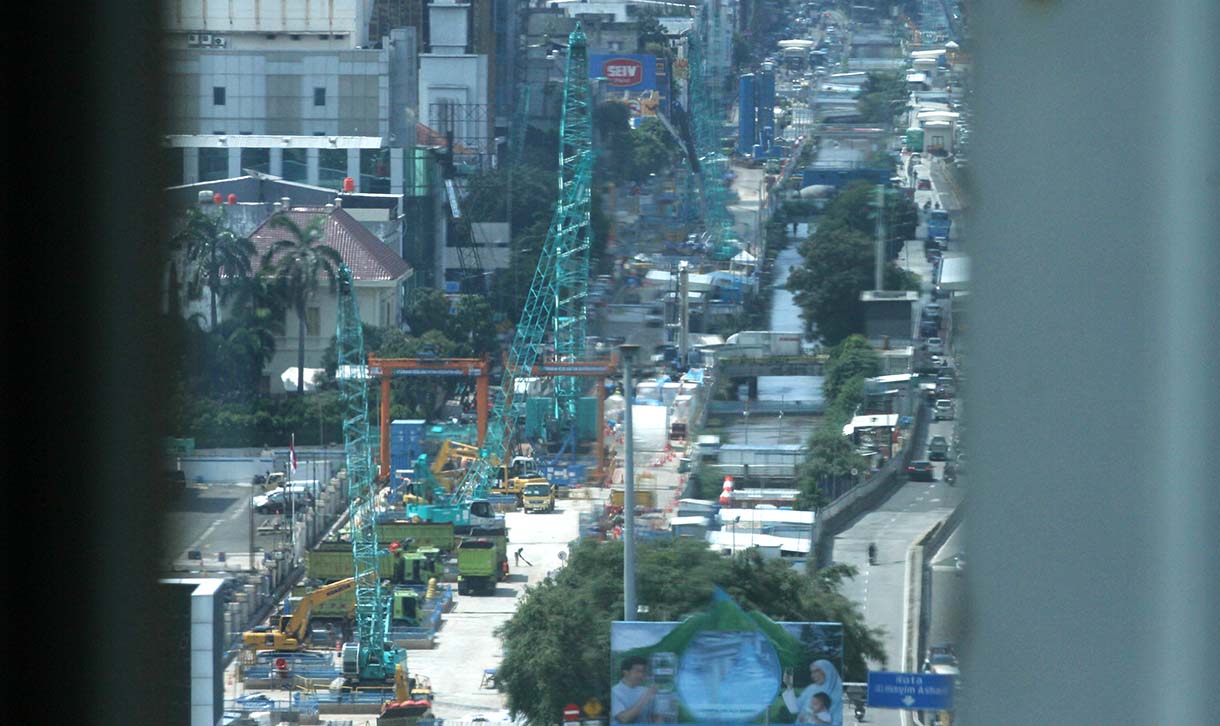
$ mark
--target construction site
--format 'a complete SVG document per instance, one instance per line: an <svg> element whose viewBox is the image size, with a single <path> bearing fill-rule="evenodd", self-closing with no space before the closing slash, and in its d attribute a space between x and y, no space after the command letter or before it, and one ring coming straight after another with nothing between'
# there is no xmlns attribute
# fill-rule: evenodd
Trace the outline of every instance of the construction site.
<svg viewBox="0 0 1220 726"><path fill-rule="evenodd" d="M718 337L691 333L691 314L706 315L713 290L728 290L739 304L753 274L754 240L744 243L730 211L729 168L721 143L728 117L720 91L726 67L725 7L708 6L690 36L689 124L680 130L666 122L687 163L654 189L638 190L617 233L630 236L619 277L629 289L622 304L593 306L608 286L591 274L592 96L585 36L579 23L566 39L556 208L524 307L504 361L433 357L388 360L366 352L349 270L340 270L336 336L344 415L342 452L299 452L320 475L305 482L306 499L277 508L271 494L254 498L250 537L287 533L287 546L245 555L193 551L177 566L228 576L222 618L226 710L252 714L234 719L276 718L304 723L349 718L391 726L462 716L454 711L453 665L427 663L448 657L465 663L465 679L478 678L469 708L495 713L492 624L482 617L477 636L486 667L472 668L460 621L476 613L475 597L493 600L510 583L534 577L528 557L561 565L563 547L578 536L621 537L624 513L624 409L635 408L636 453L644 467L635 480L636 515L644 531L660 532L686 478L677 473L689 423L700 416L707 388L695 344L724 342ZM462 377L471 395L460 421L390 420L391 381L400 376ZM302 480L295 449L261 484L268 492L292 491ZM555 525L536 527L534 521L553 512ZM536 530L523 537L509 533L516 526Z"/></svg>

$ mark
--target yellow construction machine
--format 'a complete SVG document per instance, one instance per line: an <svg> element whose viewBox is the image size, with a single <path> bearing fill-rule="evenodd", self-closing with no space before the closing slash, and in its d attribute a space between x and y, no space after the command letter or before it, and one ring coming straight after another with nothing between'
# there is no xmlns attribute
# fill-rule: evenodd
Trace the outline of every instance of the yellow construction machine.
<svg viewBox="0 0 1220 726"><path fill-rule="evenodd" d="M248 650L298 651L304 648L312 610L316 606L354 589L356 585L356 578L352 577L322 586L303 596L292 613L280 615L278 626L262 626L243 633L243 646Z"/></svg>

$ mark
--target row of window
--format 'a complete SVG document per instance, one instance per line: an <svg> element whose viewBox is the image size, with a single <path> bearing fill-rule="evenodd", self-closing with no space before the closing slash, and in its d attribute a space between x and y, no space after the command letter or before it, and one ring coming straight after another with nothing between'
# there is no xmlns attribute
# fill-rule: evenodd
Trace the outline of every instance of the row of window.
<svg viewBox="0 0 1220 726"><path fill-rule="evenodd" d="M226 87L221 86L213 87L213 105L218 106L222 106L226 105ZM313 95L314 106L326 106L326 88L322 87L315 87Z"/></svg>

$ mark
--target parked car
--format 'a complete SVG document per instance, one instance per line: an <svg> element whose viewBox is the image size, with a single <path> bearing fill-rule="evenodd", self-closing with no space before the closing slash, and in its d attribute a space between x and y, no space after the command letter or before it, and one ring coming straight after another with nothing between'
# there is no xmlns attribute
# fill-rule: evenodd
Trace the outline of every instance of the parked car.
<svg viewBox="0 0 1220 726"><path fill-rule="evenodd" d="M932 354L944 354L944 343L942 339L938 337L928 337L923 342L923 348Z"/></svg>
<svg viewBox="0 0 1220 726"><path fill-rule="evenodd" d="M943 314L943 307L938 303L929 303L923 307L922 312L923 319L940 320Z"/></svg>
<svg viewBox="0 0 1220 726"><path fill-rule="evenodd" d="M252 503L255 511L261 514L280 514L293 509L304 509L313 505L313 498L308 487L301 485L291 485L287 487L280 487L270 490L266 494L255 496Z"/></svg>
<svg viewBox="0 0 1220 726"><path fill-rule="evenodd" d="M917 190L932 190L931 182L929 178L920 178L917 182Z"/></svg>
<svg viewBox="0 0 1220 726"><path fill-rule="evenodd" d="M931 438L928 444L928 459L932 461L948 461L949 443L945 437L938 435Z"/></svg>
<svg viewBox="0 0 1220 726"><path fill-rule="evenodd" d="M955 408L953 400L949 399L937 399L933 405L933 417L935 421L946 420L952 420L955 415Z"/></svg>
<svg viewBox="0 0 1220 726"><path fill-rule="evenodd" d="M906 469L908 480L915 481L935 481L935 476L934 467L931 461L924 460L910 461Z"/></svg>

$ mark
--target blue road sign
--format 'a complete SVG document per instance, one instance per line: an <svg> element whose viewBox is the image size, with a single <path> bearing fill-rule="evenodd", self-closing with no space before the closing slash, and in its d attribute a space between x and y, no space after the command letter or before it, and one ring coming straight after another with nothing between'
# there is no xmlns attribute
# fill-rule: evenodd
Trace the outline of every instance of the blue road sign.
<svg viewBox="0 0 1220 726"><path fill-rule="evenodd" d="M870 672L868 674L868 686L867 705L871 707L910 710L927 710L932 711L953 710L954 676L929 673L879 672Z"/></svg>

